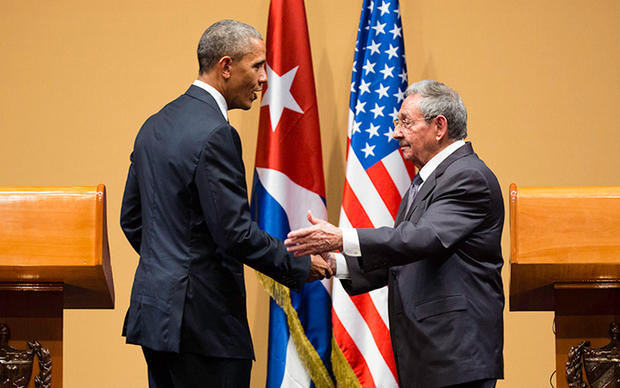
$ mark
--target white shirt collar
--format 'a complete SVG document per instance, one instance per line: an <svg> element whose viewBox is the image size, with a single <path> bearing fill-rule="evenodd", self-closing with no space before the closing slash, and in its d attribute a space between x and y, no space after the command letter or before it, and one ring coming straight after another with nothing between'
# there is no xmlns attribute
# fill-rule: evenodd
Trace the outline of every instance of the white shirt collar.
<svg viewBox="0 0 620 388"><path fill-rule="evenodd" d="M424 183L427 179L444 160L458 149L465 145L465 141L461 139L454 142L441 151L436 155L420 169L419 174Z"/></svg>
<svg viewBox="0 0 620 388"><path fill-rule="evenodd" d="M219 91L210 85L200 80L195 80L192 84L203 89L209 93L215 100L219 107L225 119L228 120L227 111L228 110L226 101Z"/></svg>

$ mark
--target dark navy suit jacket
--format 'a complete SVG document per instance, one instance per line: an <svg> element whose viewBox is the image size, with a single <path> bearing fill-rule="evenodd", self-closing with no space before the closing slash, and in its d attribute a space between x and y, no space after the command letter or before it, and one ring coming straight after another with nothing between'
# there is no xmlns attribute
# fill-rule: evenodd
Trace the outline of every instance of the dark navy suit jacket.
<svg viewBox="0 0 620 388"><path fill-rule="evenodd" d="M282 243L259 229L250 216L240 138L235 129L226 121L212 96L198 86L191 86L188 91L147 120L137 135L122 204L121 225L126 236L140 256L124 330L128 343L138 344L155 350L173 352L192 352L209 356L252 359L254 355L247 319L243 263L299 292L309 274L310 257L294 258Z"/></svg>
<svg viewBox="0 0 620 388"><path fill-rule="evenodd" d="M503 378L503 318L504 298L501 274L503 262L500 244L504 218L504 206L500 187L495 176L473 151L471 144L467 143L444 160L423 184L409 212L405 215L406 199L401 205L394 228L358 229L362 257L358 258L347 257L351 277L350 281L343 280L343 285L349 294L357 294L387 285L391 336L401 388L443 387L483 379Z"/></svg>

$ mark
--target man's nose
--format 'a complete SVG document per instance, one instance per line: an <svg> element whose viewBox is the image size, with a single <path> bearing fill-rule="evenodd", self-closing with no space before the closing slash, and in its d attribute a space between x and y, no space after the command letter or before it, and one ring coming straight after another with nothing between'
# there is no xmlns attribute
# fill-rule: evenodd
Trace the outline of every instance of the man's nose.
<svg viewBox="0 0 620 388"><path fill-rule="evenodd" d="M267 82L268 81L267 74L264 67L260 70L258 82L261 84L263 84Z"/></svg>
<svg viewBox="0 0 620 388"><path fill-rule="evenodd" d="M400 129L401 125L397 125L394 129L392 136L394 139L398 139L403 138L403 134L401 130Z"/></svg>

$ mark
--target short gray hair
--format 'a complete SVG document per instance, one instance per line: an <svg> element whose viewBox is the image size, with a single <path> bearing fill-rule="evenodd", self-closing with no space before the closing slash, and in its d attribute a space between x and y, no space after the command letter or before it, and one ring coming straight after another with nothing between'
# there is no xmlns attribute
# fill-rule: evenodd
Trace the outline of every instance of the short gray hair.
<svg viewBox="0 0 620 388"><path fill-rule="evenodd" d="M447 119L448 125L448 136L450 139L459 140L467 137L467 112L465 106L458 93L444 84L433 80L423 80L410 85L405 92L406 97L418 94L422 97L419 102L418 106L421 114L427 118L433 118L439 115L443 116Z"/></svg>
<svg viewBox="0 0 620 388"><path fill-rule="evenodd" d="M206 29L200 40L197 51L200 74L210 71L221 58L225 56L229 56L235 61L241 60L244 56L252 51L252 39L264 40L259 32L253 27L244 23L232 20L223 20L215 23Z"/></svg>

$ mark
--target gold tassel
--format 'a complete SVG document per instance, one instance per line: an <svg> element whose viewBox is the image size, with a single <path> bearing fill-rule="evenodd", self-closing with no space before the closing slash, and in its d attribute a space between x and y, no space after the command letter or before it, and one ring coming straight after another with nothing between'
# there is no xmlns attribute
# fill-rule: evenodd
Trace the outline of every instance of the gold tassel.
<svg viewBox="0 0 620 388"><path fill-rule="evenodd" d="M256 276L267 292L286 313L289 329L299 355L300 359L305 366L312 380L317 388L335 388L334 384L329 374L320 357L306 336L296 311L292 305L288 288L276 282L262 273L256 272Z"/></svg>

